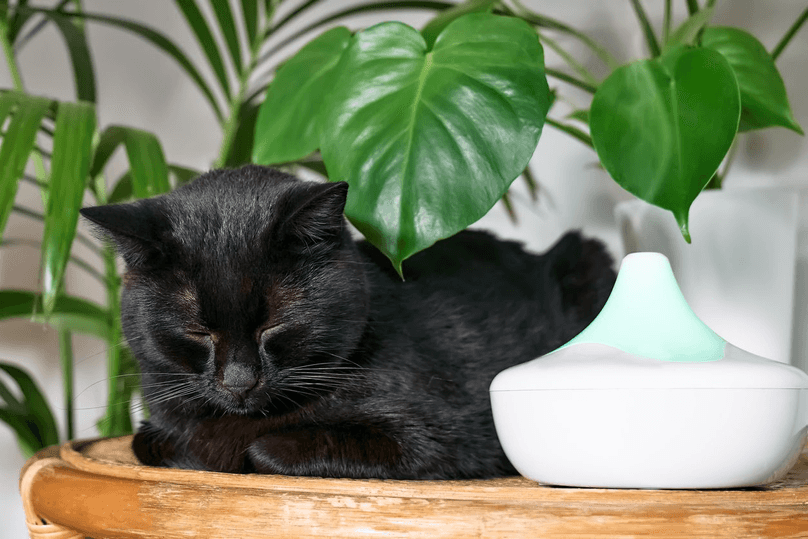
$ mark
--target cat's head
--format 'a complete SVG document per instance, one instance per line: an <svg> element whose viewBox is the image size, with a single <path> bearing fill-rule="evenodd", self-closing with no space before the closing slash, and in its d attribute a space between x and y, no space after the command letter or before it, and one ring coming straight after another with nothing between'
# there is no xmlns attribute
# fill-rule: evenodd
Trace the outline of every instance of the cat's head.
<svg viewBox="0 0 808 539"><path fill-rule="evenodd" d="M273 408L287 407L329 387L327 376L301 384L299 372L327 369L345 362L362 336L368 313L368 285L342 214L347 194L347 183L307 183L270 168L250 166L239 169L212 171L171 193L127 204L82 209L82 214L113 242L126 263L121 312L124 332L144 374L144 391L153 413L157 411L164 397L185 395L186 405L200 404L235 413L271 413Z"/></svg>

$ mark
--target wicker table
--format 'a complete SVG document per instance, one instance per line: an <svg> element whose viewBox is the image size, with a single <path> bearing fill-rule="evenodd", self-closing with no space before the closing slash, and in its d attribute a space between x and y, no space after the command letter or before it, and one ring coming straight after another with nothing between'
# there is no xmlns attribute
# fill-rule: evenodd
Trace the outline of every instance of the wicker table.
<svg viewBox="0 0 808 539"><path fill-rule="evenodd" d="M583 489L546 487L520 477L480 481L396 481L329 479L278 476L236 475L182 470L158 469L139 465L130 449L131 436L118 438L72 442L42 451L30 459L22 470L20 487L32 538L115 537L352 537L581 537L661 536L678 537L808 537L808 450L804 451L796 466L783 481L765 488L728 490L674 491Z"/></svg>

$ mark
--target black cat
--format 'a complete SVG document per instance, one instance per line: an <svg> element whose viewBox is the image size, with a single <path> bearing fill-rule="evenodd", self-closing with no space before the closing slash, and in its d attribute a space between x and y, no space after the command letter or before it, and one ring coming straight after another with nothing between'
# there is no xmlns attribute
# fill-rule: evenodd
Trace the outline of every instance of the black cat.
<svg viewBox="0 0 808 539"><path fill-rule="evenodd" d="M250 166L234 170L214 170L169 194L128 204L88 208L81 213L113 240L127 264L122 302L122 327L142 370L142 387L150 414L132 443L136 455L145 464L231 472L252 472L334 477L422 479L480 478L516 474L497 441L487 388L497 372L555 349L577 334L596 316L608 296L615 277L603 245L570 232L544 255L527 254L517 243L500 241L484 232L462 232L405 261L403 282L383 255L367 242L353 242L342 215L348 184L304 182L270 168Z"/></svg>

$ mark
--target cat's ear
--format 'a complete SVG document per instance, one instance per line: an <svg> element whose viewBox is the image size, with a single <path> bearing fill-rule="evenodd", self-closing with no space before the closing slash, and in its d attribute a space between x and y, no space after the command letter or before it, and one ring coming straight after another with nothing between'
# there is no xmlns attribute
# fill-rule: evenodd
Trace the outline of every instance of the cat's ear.
<svg viewBox="0 0 808 539"><path fill-rule="evenodd" d="M281 227L282 233L286 238L292 237L302 241L307 245L320 243L326 240L338 238L341 234L345 226L343 213L347 197L348 185L345 181L321 184L311 183L291 201L291 207L287 217Z"/></svg>
<svg viewBox="0 0 808 539"><path fill-rule="evenodd" d="M80 214L93 224L97 233L112 242L130 269L138 269L155 266L162 262L167 251L163 239L170 226L165 216L155 204L148 200L143 200L132 203L90 207L80 209Z"/></svg>

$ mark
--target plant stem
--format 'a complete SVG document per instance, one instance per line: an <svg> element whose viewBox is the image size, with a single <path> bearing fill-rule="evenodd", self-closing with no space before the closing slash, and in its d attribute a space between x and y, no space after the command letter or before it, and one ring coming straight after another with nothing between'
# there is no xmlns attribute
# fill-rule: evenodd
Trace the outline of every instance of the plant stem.
<svg viewBox="0 0 808 539"><path fill-rule="evenodd" d="M658 57L661 53L659 44L652 27L644 10L639 0L630 0L645 36L648 47L652 57Z"/></svg>
<svg viewBox="0 0 808 539"><path fill-rule="evenodd" d="M589 48L593 53L599 57L610 70L614 69L620 64L607 50L585 34L557 20L533 12L527 8L518 0L514 0L514 4L517 8L516 12L519 17L524 19L528 22L539 27L555 30L573 36Z"/></svg>
<svg viewBox="0 0 808 539"><path fill-rule="evenodd" d="M794 36L797 33L808 18L808 6L806 8L788 30L780 41L773 50L771 54L772 59L776 60Z"/></svg>
<svg viewBox="0 0 808 539"><path fill-rule="evenodd" d="M696 0L686 0L686 4L688 9L688 12L691 16L699 11L698 1Z"/></svg>
<svg viewBox="0 0 808 539"><path fill-rule="evenodd" d="M17 91L23 91L24 86L14 53L12 46L8 39L8 28L6 20L0 20L0 38L8 67L13 81L14 87Z"/></svg>
<svg viewBox="0 0 808 539"><path fill-rule="evenodd" d="M272 33L263 29L259 29L254 43L250 43L250 62L244 67L239 75L239 88L237 93L231 101L230 106L229 115L225 124L222 143L218 157L216 161L216 167L220 168L224 166L232 150L232 146L239 126L239 116L242 106L251 100L252 96L245 100L245 95L248 89L249 79L257 65L259 52L263 42L262 36L267 36ZM266 14L267 19L271 20L274 15L274 10L275 6L273 4L272 11Z"/></svg>
<svg viewBox="0 0 808 539"><path fill-rule="evenodd" d="M572 76L557 70L549 68L545 68L545 73L550 76L568 83L592 94L596 93L597 87L580 80Z"/></svg>
<svg viewBox="0 0 808 539"><path fill-rule="evenodd" d="M73 372L73 364L72 335L70 331L64 328L59 328L59 345L62 368L64 395L64 401L66 420L66 438L70 441L74 436L74 424L73 391L74 381Z"/></svg>
<svg viewBox="0 0 808 539"><path fill-rule="evenodd" d="M665 0L663 22L663 33L662 42L664 46L668 41L671 28L672 16L672 0Z"/></svg>
<svg viewBox="0 0 808 539"><path fill-rule="evenodd" d="M232 147L239 124L239 112L243 102L244 95L246 91L246 81L243 76L241 79L239 90L232 100L231 99L229 114L223 129L223 137L218 158L215 163L215 168L223 168L232 149Z"/></svg>
<svg viewBox="0 0 808 539"><path fill-rule="evenodd" d="M549 117L547 117L544 122L575 138L589 147L594 150L594 146L591 137L581 130L572 126L560 122Z"/></svg>
<svg viewBox="0 0 808 539"><path fill-rule="evenodd" d="M539 34L540 41L544 43L548 47L557 53L567 64L570 68L583 78L586 83L592 86L597 86L598 82L596 78L579 62L560 46L560 44L554 40L542 34Z"/></svg>
<svg viewBox="0 0 808 539"><path fill-rule="evenodd" d="M122 371L121 348L118 344L122 338L119 315L120 309L120 300L115 253L111 247L104 247L104 259L106 275L108 283L106 287L109 318L108 322L110 334L108 342L107 364L108 384L108 396L106 417L99 424L99 429L102 436L111 436L130 433L131 429L131 422L129 415L128 403L121 402L119 388Z"/></svg>

